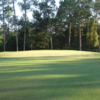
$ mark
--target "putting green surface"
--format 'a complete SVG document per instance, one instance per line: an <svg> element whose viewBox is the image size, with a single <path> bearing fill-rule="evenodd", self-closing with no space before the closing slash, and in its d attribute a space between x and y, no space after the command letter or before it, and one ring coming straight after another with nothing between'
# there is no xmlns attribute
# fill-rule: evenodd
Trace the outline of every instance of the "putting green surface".
<svg viewBox="0 0 100 100"><path fill-rule="evenodd" d="M48 50L40 50L42 51L38 51L10 52L0 52L0 100L100 100L100 54L98 53L91 52L77 51L56 50L52 51Z"/></svg>

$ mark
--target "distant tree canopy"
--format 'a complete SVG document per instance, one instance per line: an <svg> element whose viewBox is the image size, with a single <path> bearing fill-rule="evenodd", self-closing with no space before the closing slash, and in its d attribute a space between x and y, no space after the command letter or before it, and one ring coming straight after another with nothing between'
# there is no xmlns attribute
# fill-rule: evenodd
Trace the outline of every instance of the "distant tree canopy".
<svg viewBox="0 0 100 100"><path fill-rule="evenodd" d="M34 50L41 49L61 49L82 50L95 51L99 51L100 53L100 31L99 33L100 27L99 21L100 15L100 0L60 0L60 5L58 9L55 2L55 0L41 0L41 2L38 2L38 0L23 0L22 2L16 2L18 1L16 0L0 0L0 51L10 51L27 50L31 50L31 44L33 44L33 48ZM16 3L18 3L19 6L23 16L20 19L16 14L15 2ZM30 20L27 15L29 10L34 13L33 14L33 20L30 21Z"/></svg>

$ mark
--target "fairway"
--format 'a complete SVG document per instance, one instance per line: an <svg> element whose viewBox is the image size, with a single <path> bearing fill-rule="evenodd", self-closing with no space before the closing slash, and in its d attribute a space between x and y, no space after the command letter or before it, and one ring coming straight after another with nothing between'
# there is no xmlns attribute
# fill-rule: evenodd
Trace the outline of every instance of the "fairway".
<svg viewBox="0 0 100 100"><path fill-rule="evenodd" d="M29 51L9 52L0 52L0 100L100 100L100 55L99 53L91 52L80 51L54 50L40 50Z"/></svg>

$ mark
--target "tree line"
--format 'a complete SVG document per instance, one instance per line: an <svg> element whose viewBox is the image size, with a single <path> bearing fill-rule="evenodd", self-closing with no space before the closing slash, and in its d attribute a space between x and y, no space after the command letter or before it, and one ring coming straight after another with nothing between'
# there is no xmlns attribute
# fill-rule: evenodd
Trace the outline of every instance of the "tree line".
<svg viewBox="0 0 100 100"><path fill-rule="evenodd" d="M16 15L16 11L15 4L18 0L0 0L0 51L11 51L28 50L32 49L36 50L43 49L67 49L76 50L99 51L100 53L100 25L99 21L100 15L100 0L60 0L60 5L58 8L56 5L55 0L41 0L40 2L37 0L22 0L22 2L18 2L17 4L19 5L21 12L24 15L20 18ZM33 16L33 20L29 21L31 20L27 17L29 11L31 11Z"/></svg>

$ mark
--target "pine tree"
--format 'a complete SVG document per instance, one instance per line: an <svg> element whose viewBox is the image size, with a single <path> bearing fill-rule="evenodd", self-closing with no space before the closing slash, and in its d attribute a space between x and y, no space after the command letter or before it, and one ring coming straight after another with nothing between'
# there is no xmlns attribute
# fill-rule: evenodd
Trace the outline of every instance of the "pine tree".
<svg viewBox="0 0 100 100"><path fill-rule="evenodd" d="M80 31L82 31L81 27L82 23L83 20L89 18L91 15L89 9L88 11L89 7L89 6L86 5L92 2L92 0L77 0L76 2L76 6L74 10L75 12L74 17L75 15L76 21L77 23L78 21L79 29L79 49L81 52L82 48L82 32Z"/></svg>
<svg viewBox="0 0 100 100"><path fill-rule="evenodd" d="M21 6L23 12L24 9L24 17L25 21L24 28L24 45L23 50L25 51L26 38L26 20L27 10L30 9L30 4L29 0L23 0L23 2L19 2L20 7Z"/></svg>
<svg viewBox="0 0 100 100"><path fill-rule="evenodd" d="M51 23L52 17L53 19L55 14L54 13L56 8L55 5L55 0L41 0L43 1L38 4L39 6L40 11L43 17L44 18L48 18L48 21L47 30L50 35L50 38L51 50L53 49L53 42L52 37L53 27Z"/></svg>
<svg viewBox="0 0 100 100"><path fill-rule="evenodd" d="M13 6L14 16L14 32L16 35L16 51L18 51L18 40L17 31L16 18L16 13L15 4L15 0L11 1L13 2Z"/></svg>
<svg viewBox="0 0 100 100"><path fill-rule="evenodd" d="M95 18L96 20L100 18L100 0L95 0L95 2L94 2L94 10L96 14L95 14ZM99 52L100 52L100 33L99 33ZM99 16L98 16L99 15ZM98 17L99 17L99 18Z"/></svg>
<svg viewBox="0 0 100 100"><path fill-rule="evenodd" d="M68 24L69 29L68 42L68 47L70 50L71 38L71 26L73 25L71 25L73 21L73 16L75 5L75 0L65 0L60 2L60 7L59 7L57 15L59 19L63 21L64 20L66 20Z"/></svg>
<svg viewBox="0 0 100 100"><path fill-rule="evenodd" d="M1 21L2 19L3 25L3 29L4 41L4 53L5 51L5 37L6 39L5 35L6 37L5 32L5 25L6 27L5 20L6 16L5 15L5 6L7 5L8 1L6 0L0 0L1 2L0 3L2 4L0 4L2 8Z"/></svg>
<svg viewBox="0 0 100 100"><path fill-rule="evenodd" d="M5 15L8 25L8 30L7 28L8 34L9 37L9 32L10 24L9 26L10 20L10 18L12 14L12 9L8 4L5 8Z"/></svg>
<svg viewBox="0 0 100 100"><path fill-rule="evenodd" d="M100 51L100 24L98 24L98 28L99 40L99 53Z"/></svg>
<svg viewBox="0 0 100 100"><path fill-rule="evenodd" d="M98 46L98 40L97 27L97 23L94 19L90 19L90 30L88 34L87 33L87 38L88 42L87 43L88 47L92 49L97 46Z"/></svg>

